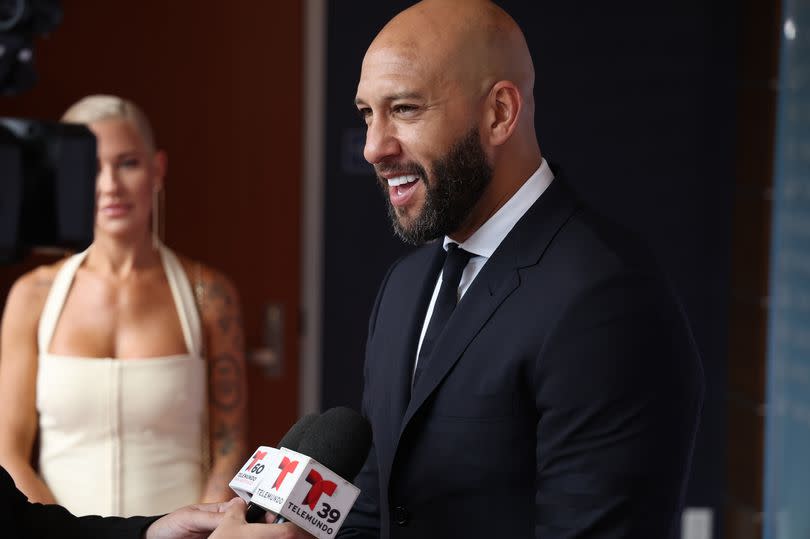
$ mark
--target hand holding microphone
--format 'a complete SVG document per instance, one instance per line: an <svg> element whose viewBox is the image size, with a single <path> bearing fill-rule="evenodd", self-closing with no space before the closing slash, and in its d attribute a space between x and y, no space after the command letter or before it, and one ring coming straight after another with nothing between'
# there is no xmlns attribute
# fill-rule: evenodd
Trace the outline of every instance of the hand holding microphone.
<svg viewBox="0 0 810 539"><path fill-rule="evenodd" d="M312 536L291 523L270 526L261 524L248 524L245 519L245 502L238 497L230 502L227 510L223 516L221 523L209 539L304 539L312 539Z"/></svg>
<svg viewBox="0 0 810 539"><path fill-rule="evenodd" d="M334 537L359 494L359 489L350 483L364 463L371 445L371 429L367 421L354 410L338 407L327 411L319 417L307 416L294 425L280 443L281 449L261 446L231 482L231 487L246 501L250 500L247 522L263 521L264 512L271 511L280 517L276 521L289 520L305 531L322 539Z"/></svg>

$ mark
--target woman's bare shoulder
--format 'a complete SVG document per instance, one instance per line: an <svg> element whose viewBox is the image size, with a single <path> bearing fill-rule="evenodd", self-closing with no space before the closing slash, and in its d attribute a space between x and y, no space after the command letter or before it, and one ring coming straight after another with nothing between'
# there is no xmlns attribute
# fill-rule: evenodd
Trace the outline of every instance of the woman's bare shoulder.
<svg viewBox="0 0 810 539"><path fill-rule="evenodd" d="M40 297L44 300L48 293L59 270L67 259L62 259L52 264L42 265L35 268L27 272L16 280L10 292L10 296L16 292L16 294L27 300L33 300Z"/></svg>
<svg viewBox="0 0 810 539"><path fill-rule="evenodd" d="M28 315L23 318L38 318L41 312L48 294L52 286L57 273L67 259L63 259L52 264L39 266L27 272L17 279L10 289L6 304L6 312L15 311L16 316Z"/></svg>

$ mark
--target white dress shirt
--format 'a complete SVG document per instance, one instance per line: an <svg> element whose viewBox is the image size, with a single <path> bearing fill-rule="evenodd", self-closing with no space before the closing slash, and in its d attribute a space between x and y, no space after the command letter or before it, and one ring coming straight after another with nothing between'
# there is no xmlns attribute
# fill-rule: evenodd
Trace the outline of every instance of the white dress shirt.
<svg viewBox="0 0 810 539"><path fill-rule="evenodd" d="M544 158L540 166L521 187L504 205L464 242L459 244L460 247L473 255L463 271L458 291L459 301L490 257L519 220L540 197L554 179L553 173ZM438 278L424 319L414 362L414 372L422 344L442 282L442 274ZM456 242L445 235L442 246L447 250L447 244Z"/></svg>

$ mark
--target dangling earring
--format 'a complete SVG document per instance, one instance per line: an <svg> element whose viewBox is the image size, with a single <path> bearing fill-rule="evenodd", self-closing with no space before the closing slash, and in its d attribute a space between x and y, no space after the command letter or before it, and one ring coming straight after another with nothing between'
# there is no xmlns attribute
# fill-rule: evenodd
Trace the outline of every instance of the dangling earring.
<svg viewBox="0 0 810 539"><path fill-rule="evenodd" d="M161 208L165 202L165 196L163 191L160 187L156 187L153 191L152 212L152 240L153 246L156 250L161 245L164 234L165 219L161 220Z"/></svg>

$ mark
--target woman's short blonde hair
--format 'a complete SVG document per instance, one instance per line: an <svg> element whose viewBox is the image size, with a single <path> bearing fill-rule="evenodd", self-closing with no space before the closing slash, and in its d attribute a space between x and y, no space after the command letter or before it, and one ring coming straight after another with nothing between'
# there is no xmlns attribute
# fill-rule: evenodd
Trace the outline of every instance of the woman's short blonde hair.
<svg viewBox="0 0 810 539"><path fill-rule="evenodd" d="M148 148L152 150L156 149L152 128L146 116L140 108L131 101L112 95L91 95L83 98L69 107L60 120L67 123L74 123L87 124L107 119L122 119L132 122L143 138Z"/></svg>

